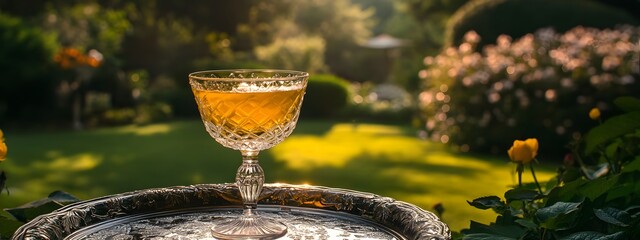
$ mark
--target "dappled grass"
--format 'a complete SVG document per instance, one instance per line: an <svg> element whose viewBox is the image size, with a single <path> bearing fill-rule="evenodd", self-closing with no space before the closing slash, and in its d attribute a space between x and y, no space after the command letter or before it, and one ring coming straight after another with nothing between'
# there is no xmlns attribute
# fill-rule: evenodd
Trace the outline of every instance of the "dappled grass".
<svg viewBox="0 0 640 240"><path fill-rule="evenodd" d="M420 140L414 137L412 129L385 125L332 123L323 121L301 121L294 134L278 146L261 154L260 158L268 182L304 183L351 189L375 193L409 202L428 210L436 203L442 203L445 208L443 218L455 231L467 226L469 220L487 222L494 219L494 214L489 211L480 211L468 206L465 201L484 195L499 195L515 182L512 165L504 158L475 157L458 154L439 144ZM8 130L5 135L10 151L5 167L9 174L10 196L0 196L0 207L10 207L45 196L56 189L64 190L84 199L139 189L203 183L232 182L240 159L239 153L222 147L210 138L199 121L183 121L171 123L135 127L131 126L75 132L35 133L14 133ZM550 179L552 171L539 170L540 179Z"/></svg>
<svg viewBox="0 0 640 240"><path fill-rule="evenodd" d="M504 158L473 157L454 153L443 145L431 142L418 140L406 129L393 126L362 124L335 124L327 131L321 134L310 134L298 133L273 149L274 160L285 165L275 170L280 181L291 182L304 181L314 185L322 185L346 188L376 193L412 203L430 211L436 203L443 203L445 210L443 218L455 231L468 226L470 219L488 223L496 218L492 211L479 211L467 205L466 200L489 195L499 195L507 190L509 186L515 184L514 166ZM541 169L538 174L539 179L550 179L554 173L548 169ZM533 181L526 173L522 181Z"/></svg>

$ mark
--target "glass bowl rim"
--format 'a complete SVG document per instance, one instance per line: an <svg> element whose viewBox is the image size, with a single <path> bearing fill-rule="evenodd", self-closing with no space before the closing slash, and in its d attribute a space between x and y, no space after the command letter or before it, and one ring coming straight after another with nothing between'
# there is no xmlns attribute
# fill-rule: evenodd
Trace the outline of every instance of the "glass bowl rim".
<svg viewBox="0 0 640 240"><path fill-rule="evenodd" d="M301 71L280 69L220 69L218 70L206 70L193 72L188 75L189 79L205 81L271 81L275 80L280 81L288 81L299 80L302 78L309 78L309 73ZM275 73L290 74L293 76L279 77L260 77L250 78L228 77L221 77L201 76L206 74L223 73L253 73L251 72L260 73Z"/></svg>

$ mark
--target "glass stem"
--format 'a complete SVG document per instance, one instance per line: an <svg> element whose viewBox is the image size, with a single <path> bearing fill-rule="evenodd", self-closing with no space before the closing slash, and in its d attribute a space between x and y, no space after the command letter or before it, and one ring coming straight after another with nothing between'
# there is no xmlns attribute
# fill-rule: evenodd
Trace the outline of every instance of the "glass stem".
<svg viewBox="0 0 640 240"><path fill-rule="evenodd" d="M257 200L261 192L264 182L264 172L258 162L258 151L241 151L243 159L242 165L238 169L236 177L236 184L239 189L242 198L244 211L244 216L254 215L254 211L257 207Z"/></svg>

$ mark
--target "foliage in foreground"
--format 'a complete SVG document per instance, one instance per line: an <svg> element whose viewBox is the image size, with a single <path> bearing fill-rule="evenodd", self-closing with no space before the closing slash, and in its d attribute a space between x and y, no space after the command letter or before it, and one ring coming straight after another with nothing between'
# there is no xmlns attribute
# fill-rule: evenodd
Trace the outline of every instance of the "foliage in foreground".
<svg viewBox="0 0 640 240"><path fill-rule="evenodd" d="M533 184L517 186L505 192L503 198L496 196L480 197L468 203L478 209L493 209L498 215L494 223L487 225L472 221L468 229L462 231L462 239L565 239L569 240L586 239L640 239L640 99L629 97L616 98L615 104L625 113L608 119L598 126L590 130L584 139L573 144L573 153L565 157L564 166L559 169L557 179L548 182L545 191ZM527 162L519 161L517 172L521 175ZM515 151L510 150L509 155L514 159ZM591 118L599 118L599 114L591 114ZM533 174L533 165L529 165ZM537 152L537 140L535 146Z"/></svg>

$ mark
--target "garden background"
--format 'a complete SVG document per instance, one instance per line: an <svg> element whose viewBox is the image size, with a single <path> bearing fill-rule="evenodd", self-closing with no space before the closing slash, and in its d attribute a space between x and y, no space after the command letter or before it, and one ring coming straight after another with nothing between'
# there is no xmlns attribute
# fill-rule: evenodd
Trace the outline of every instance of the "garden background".
<svg viewBox="0 0 640 240"><path fill-rule="evenodd" d="M615 107L614 100L622 96L637 96L640 91L640 1L596 0L320 0L156 1L84 0L64 1L0 0L0 126L8 151L0 151L1 183L0 208L13 208L61 190L83 199L141 189L193 184L232 182L240 157L237 152L221 147L205 133L187 79L188 72L210 69L243 68L285 68L312 73L297 129L281 144L260 154L267 181L329 186L370 192L406 201L438 214L455 232L470 227L470 220L488 224L496 219L496 212L473 209L467 202L481 196L498 195L518 185L517 164L511 163L507 152L516 139L536 138L539 142L537 176L548 191L562 180L562 172L579 165L573 159L581 155L586 132L629 109ZM586 165L597 165L603 161L599 155L591 163L585 155ZM6 212L2 212L0 222L14 219ZM533 182L531 175L524 174L523 182ZM0 238L8 238L7 231L0 233ZM599 116L588 115L595 108ZM630 133L638 132L632 123Z"/></svg>

